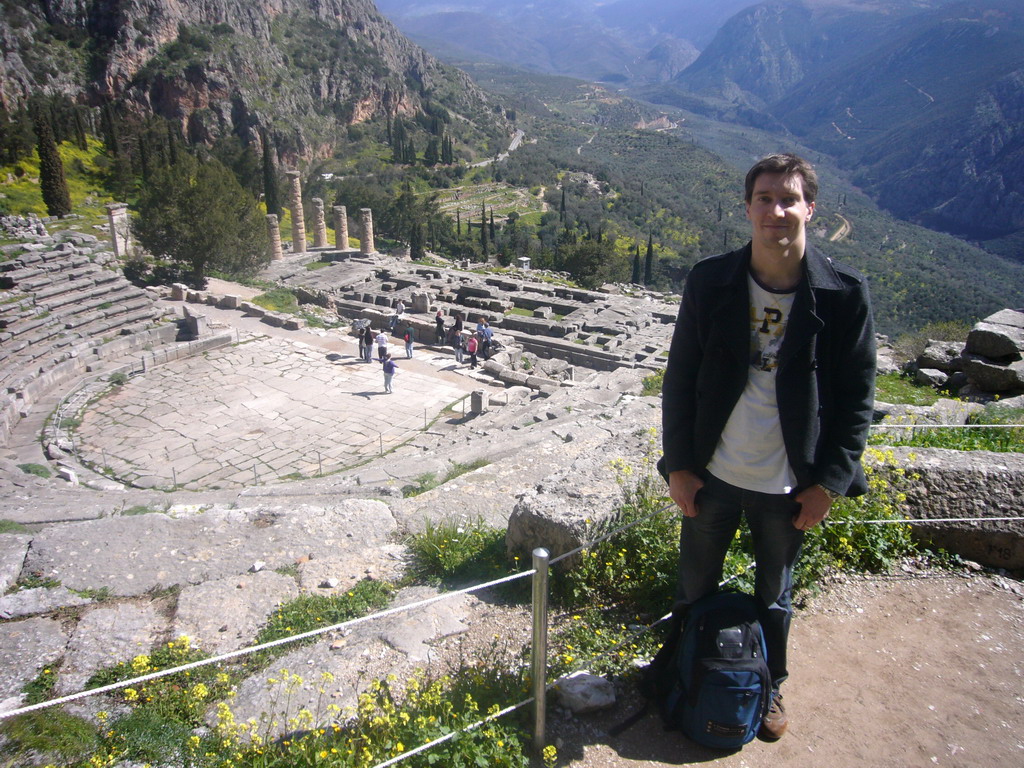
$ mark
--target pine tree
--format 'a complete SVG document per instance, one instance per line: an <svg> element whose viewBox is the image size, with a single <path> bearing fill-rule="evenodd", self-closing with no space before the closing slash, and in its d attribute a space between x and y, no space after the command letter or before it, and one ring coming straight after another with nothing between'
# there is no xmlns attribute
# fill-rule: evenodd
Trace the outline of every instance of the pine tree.
<svg viewBox="0 0 1024 768"><path fill-rule="evenodd" d="M62 161L57 148L52 130L44 110L38 109L35 116L35 127L40 164L40 184L43 200L50 216L62 217L71 213L71 202Z"/></svg>
<svg viewBox="0 0 1024 768"><path fill-rule="evenodd" d="M280 201L279 190L273 152L270 138L266 130L261 127L260 132L262 147L262 168L264 197L267 213L280 217L282 212Z"/></svg>
<svg viewBox="0 0 1024 768"><path fill-rule="evenodd" d="M205 287L205 274L210 267L234 275L251 275L269 261L267 231L253 197L241 187L233 173L214 157L205 157L200 161L183 152L177 164L154 172L154 182L142 188L138 201L139 216L134 230L143 246L157 257L171 258L189 271L188 283L197 288Z"/></svg>
<svg viewBox="0 0 1024 768"><path fill-rule="evenodd" d="M644 267L644 285L649 286L653 281L653 266L654 256L652 235L649 235Z"/></svg>
<svg viewBox="0 0 1024 768"><path fill-rule="evenodd" d="M632 269L631 283L638 285L641 284L641 261L639 245L635 245L635 253L633 258Z"/></svg>

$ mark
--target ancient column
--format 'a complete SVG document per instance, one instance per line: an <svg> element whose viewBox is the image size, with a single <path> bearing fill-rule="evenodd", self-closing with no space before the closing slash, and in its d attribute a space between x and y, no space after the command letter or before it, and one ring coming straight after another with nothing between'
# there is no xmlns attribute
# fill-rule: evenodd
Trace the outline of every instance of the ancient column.
<svg viewBox="0 0 1024 768"><path fill-rule="evenodd" d="M271 247L270 252L271 260L279 260L283 259L283 252L280 234L278 216L273 214L268 214L266 217L268 233Z"/></svg>
<svg viewBox="0 0 1024 768"><path fill-rule="evenodd" d="M314 248L327 248L328 246L323 200L319 198L312 198L314 213Z"/></svg>
<svg viewBox="0 0 1024 768"><path fill-rule="evenodd" d="M109 229L116 258L126 258L131 248L129 221L127 211L127 204L119 203L107 204Z"/></svg>
<svg viewBox="0 0 1024 768"><path fill-rule="evenodd" d="M292 227L292 253L302 253L306 251L305 226L302 203L300 173L296 171L289 171L285 173L291 179L291 205Z"/></svg>
<svg viewBox="0 0 1024 768"><path fill-rule="evenodd" d="M336 248L340 250L348 250L349 246L348 237L349 239L347 212L345 206L333 206L335 222L336 244Z"/></svg>
<svg viewBox="0 0 1024 768"><path fill-rule="evenodd" d="M372 209L368 208L361 209L362 225L362 230L361 253L365 255L372 254L376 252L374 241L372 214Z"/></svg>

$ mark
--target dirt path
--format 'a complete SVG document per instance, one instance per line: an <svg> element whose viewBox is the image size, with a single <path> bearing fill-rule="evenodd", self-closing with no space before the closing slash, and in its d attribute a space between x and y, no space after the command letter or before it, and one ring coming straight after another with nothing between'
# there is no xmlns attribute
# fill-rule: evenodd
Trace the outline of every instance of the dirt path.
<svg viewBox="0 0 1024 768"><path fill-rule="evenodd" d="M572 768L621 768L671 766L711 763L728 768L816 768L932 766L1011 768L1024 764L1024 590L1019 582L983 577L940 576L929 578L860 578L833 585L795 618L791 638L791 677L784 690L790 719L790 731L776 745L754 741L739 752L728 754L699 747L675 732L664 732L657 715L652 714L615 739L606 732L639 706L632 694L611 712L575 718L551 718L548 734Z"/></svg>

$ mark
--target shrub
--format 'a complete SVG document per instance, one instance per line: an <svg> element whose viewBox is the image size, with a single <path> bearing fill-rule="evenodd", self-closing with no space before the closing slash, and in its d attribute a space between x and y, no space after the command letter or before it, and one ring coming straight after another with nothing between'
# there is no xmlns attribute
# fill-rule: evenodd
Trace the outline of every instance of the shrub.
<svg viewBox="0 0 1024 768"><path fill-rule="evenodd" d="M149 711L162 719L194 727L201 726L205 712L210 703L226 696L230 688L228 675L218 671L212 664L148 681L137 686L120 689L111 695L132 708L146 706ZM94 673L85 686L88 690L163 670L184 665L207 658L208 654L192 646L187 635L156 648L151 654L145 654Z"/></svg>
<svg viewBox="0 0 1024 768"><path fill-rule="evenodd" d="M509 560L505 551L505 532L487 524L481 519L470 521L450 519L436 523L427 519L423 532L410 537L406 543L412 555L410 574L415 579L429 582L436 581L487 581L509 572Z"/></svg>

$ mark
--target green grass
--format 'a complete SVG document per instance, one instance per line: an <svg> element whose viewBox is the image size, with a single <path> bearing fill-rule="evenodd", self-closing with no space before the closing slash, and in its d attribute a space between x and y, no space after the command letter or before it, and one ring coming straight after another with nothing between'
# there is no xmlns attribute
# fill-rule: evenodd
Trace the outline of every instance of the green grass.
<svg viewBox="0 0 1024 768"><path fill-rule="evenodd" d="M488 460L478 459L467 463L454 463L445 475L439 478L433 473L425 473L417 477L413 484L405 486L402 490L404 497L416 496L431 490L462 475L488 465Z"/></svg>
<svg viewBox="0 0 1024 768"><path fill-rule="evenodd" d="M870 445L903 446L926 448L942 448L963 451L1024 452L1024 409L1013 409L1001 408L997 405L990 405L980 414L971 418L969 423L979 425L1022 425L1018 426L996 426L989 428L982 426L923 428L914 428L912 424L904 428L882 429L873 429L868 440Z"/></svg>
<svg viewBox="0 0 1024 768"><path fill-rule="evenodd" d="M293 292L285 288L274 288L253 298L252 302L258 306L271 311L286 313L291 314L296 314L299 310L299 304Z"/></svg>
<svg viewBox="0 0 1024 768"><path fill-rule="evenodd" d="M23 525L14 521L5 519L0 519L0 534L9 533L26 533L30 532L30 529Z"/></svg>
<svg viewBox="0 0 1024 768"><path fill-rule="evenodd" d="M505 531L486 524L482 519L467 521L448 519L436 522L427 519L422 532L411 537L405 542L411 553L410 577L417 582L463 585L467 583L487 581L506 575L514 569L515 563L507 556L505 546Z"/></svg>
<svg viewBox="0 0 1024 768"><path fill-rule="evenodd" d="M52 477L52 473L49 468L44 465L33 463L24 463L16 466L27 474L30 474L42 478L48 478Z"/></svg>
<svg viewBox="0 0 1024 768"><path fill-rule="evenodd" d="M657 396L661 394L663 386L665 370L663 369L643 378L641 396Z"/></svg>
<svg viewBox="0 0 1024 768"><path fill-rule="evenodd" d="M105 205L115 200L104 188L104 174L97 162L103 151L102 143L89 135L87 143L87 150L83 151L71 143L65 141L59 147L72 204L73 213L83 218L70 223L83 232L91 232L93 225L106 223L108 218ZM33 213L42 217L48 216L38 181L39 173L39 157L34 149L30 155L15 163L26 172L19 178L13 175L14 165L3 166L0 171L5 176L10 172L15 179L13 184L4 185L3 192L6 197L2 202L7 211L16 214L25 215Z"/></svg>
<svg viewBox="0 0 1024 768"><path fill-rule="evenodd" d="M366 615L387 606L392 596L392 589L389 585L379 581L363 579L345 593L328 595L305 594L281 605L275 610L257 636L254 644L260 644L339 623ZM258 667L264 665L280 654L295 649L296 643L288 643L271 649L253 654L248 657L249 663Z"/></svg>
<svg viewBox="0 0 1024 768"><path fill-rule="evenodd" d="M876 375L876 400L887 403L926 406L935 404L941 396L935 389L930 386L916 384L911 378L903 374L895 373Z"/></svg>

